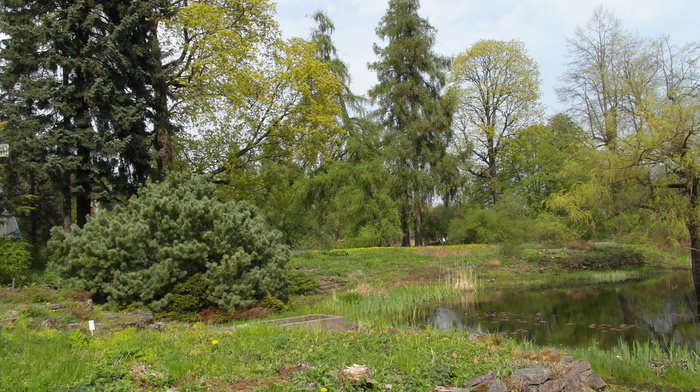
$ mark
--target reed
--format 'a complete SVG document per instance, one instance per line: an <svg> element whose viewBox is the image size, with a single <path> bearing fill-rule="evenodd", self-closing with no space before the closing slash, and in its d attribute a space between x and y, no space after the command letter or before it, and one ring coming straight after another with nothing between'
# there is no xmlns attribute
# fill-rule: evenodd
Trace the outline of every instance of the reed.
<svg viewBox="0 0 700 392"><path fill-rule="evenodd" d="M700 359L697 355L697 351L684 346L674 345L663 346L655 341L628 343L621 339L617 346L609 350L602 350L594 346L586 349L571 349L567 351L576 357L580 356L589 360L594 370L607 379L614 379L616 383L621 383L628 386L647 387L664 390L697 390L700 377Z"/></svg>

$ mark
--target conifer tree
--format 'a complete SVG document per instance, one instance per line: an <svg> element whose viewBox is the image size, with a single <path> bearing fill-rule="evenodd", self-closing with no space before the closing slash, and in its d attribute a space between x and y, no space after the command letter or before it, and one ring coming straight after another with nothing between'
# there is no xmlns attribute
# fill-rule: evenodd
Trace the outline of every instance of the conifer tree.
<svg viewBox="0 0 700 392"><path fill-rule="evenodd" d="M387 163L396 179L395 198L400 201L400 212L403 235L402 245L409 246L411 226L413 225L415 244L421 244L421 218L423 206L429 203L435 191L436 181L432 173L446 155L446 149L451 137L450 125L454 102L449 96L441 94L445 83L445 74L449 66L449 59L432 52L435 41L435 29L418 12L420 5L418 0L390 0L387 12L376 29L378 37L388 42L386 48L375 44L373 49L380 60L369 65L376 72L379 82L368 93L378 108L377 113L385 129L383 141L388 156Z"/></svg>
<svg viewBox="0 0 700 392"><path fill-rule="evenodd" d="M6 178L13 178L20 188L35 188L37 173L48 176L50 183L61 193L64 230L69 230L73 220L75 203L76 224L84 225L96 199L110 201L120 196L133 194L138 186L156 174L151 165L153 158L153 131L148 129L149 120L154 123L158 111L155 81L160 75L157 65L161 57L153 30L156 19L169 15L169 4L162 0L138 1L78 1L72 2L27 0L23 1L4 1L0 10L0 29L6 36L0 48L1 68L2 111L8 125L2 141L9 144L11 166Z"/></svg>
<svg viewBox="0 0 700 392"><path fill-rule="evenodd" d="M198 273L206 284L207 297L203 299L206 306L212 305L231 311L251 306L268 296L286 300L288 249L281 244L280 232L267 230L264 220L255 208L245 203L223 202L216 198L216 187L207 176L191 177L186 174L174 173L159 183L152 183L140 189L127 206L96 213L83 228L76 227L70 234L55 228L49 247L52 253L51 268L59 274L64 286L85 288L96 302L109 302L119 306L135 303L157 310L168 309L176 287Z"/></svg>

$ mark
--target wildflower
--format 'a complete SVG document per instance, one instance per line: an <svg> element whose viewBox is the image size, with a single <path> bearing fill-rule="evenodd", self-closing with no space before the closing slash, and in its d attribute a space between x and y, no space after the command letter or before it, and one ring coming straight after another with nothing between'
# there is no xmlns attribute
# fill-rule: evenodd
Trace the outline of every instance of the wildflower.
<svg viewBox="0 0 700 392"><path fill-rule="evenodd" d="M217 345L219 342L219 341L215 339L211 341L212 346L213 345Z"/></svg>
<svg viewBox="0 0 700 392"><path fill-rule="evenodd" d="M323 387L321 387L320 390L322 392L327 392L328 390L327 388Z"/></svg>

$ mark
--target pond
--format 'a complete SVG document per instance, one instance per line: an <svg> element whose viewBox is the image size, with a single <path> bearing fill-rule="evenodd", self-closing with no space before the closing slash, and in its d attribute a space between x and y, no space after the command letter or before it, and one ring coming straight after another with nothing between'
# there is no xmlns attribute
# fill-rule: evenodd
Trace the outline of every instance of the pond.
<svg viewBox="0 0 700 392"><path fill-rule="evenodd" d="M626 342L656 340L662 347L672 343L694 349L700 348L700 307L690 272L678 272L661 277L659 275L622 282L543 290L512 290L489 291L487 285L482 291L481 299L469 301L453 301L441 304L431 310L426 322L436 329L462 328L525 338L539 345L589 347L593 345L602 348L617 346L620 339Z"/></svg>

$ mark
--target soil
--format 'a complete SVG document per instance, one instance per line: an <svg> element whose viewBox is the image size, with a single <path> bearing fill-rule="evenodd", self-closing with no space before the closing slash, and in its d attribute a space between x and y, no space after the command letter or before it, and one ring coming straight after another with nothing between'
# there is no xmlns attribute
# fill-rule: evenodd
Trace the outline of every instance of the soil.
<svg viewBox="0 0 700 392"><path fill-rule="evenodd" d="M580 252L564 256L541 257L537 261L539 265L544 267L555 266L561 269L570 271L583 270L606 269L616 269L641 266L647 263L646 259L641 252L624 249L611 249L603 251Z"/></svg>

